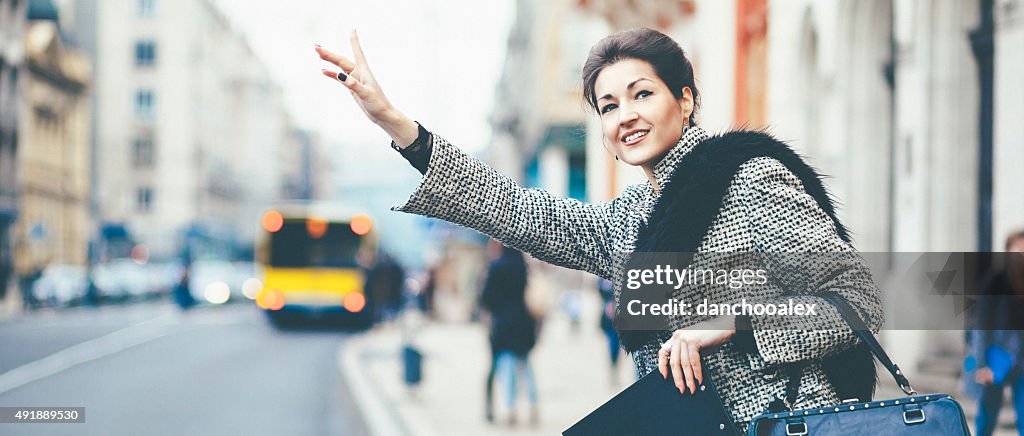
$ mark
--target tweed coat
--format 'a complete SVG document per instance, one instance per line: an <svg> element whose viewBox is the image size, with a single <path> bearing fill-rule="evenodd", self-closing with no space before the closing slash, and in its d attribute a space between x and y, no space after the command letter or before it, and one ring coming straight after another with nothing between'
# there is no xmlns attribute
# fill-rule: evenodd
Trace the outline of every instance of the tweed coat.
<svg viewBox="0 0 1024 436"><path fill-rule="evenodd" d="M648 183L629 186L616 199L601 203L584 203L577 200L558 198L540 189L526 189L450 144L442 136L434 134L428 167L421 182L409 199L392 210L438 218L477 230L546 262L592 273L616 283L618 297L625 261L635 248L638 232L646 223L660 194ZM832 269L817 268L801 277L802 293L796 300L815 301L814 293L830 291L839 293L858 308L874 332L883 324L880 298L868 271L851 245L840 238L831 219L804 190L800 180L779 161L762 156L743 163L731 183L714 223L699 245L697 253L742 252L811 252L850 253L849 261ZM765 317L751 317L756 350L741 349L730 340L704 358L705 371L714 379L728 411L741 428L754 417L768 410L769 404L784 397L789 374L781 369L783 364L801 363L800 379L796 408L812 408L841 402L821 367L821 358L851 347L858 340L834 307L820 303L814 328L789 328ZM688 129L681 139L653 169L659 186L665 186L678 163L708 135L699 126ZM657 352L670 330L630 353L640 376L657 369ZM761 288L750 291L760 299L781 298L791 283L773 280ZM701 322L701 318L673 319L673 329ZM805 265L772 265L774 270L801 271Z"/></svg>

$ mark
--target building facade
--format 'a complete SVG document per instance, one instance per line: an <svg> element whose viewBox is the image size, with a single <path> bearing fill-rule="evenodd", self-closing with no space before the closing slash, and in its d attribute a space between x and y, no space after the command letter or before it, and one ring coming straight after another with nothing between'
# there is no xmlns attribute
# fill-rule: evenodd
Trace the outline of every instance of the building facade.
<svg viewBox="0 0 1024 436"><path fill-rule="evenodd" d="M56 16L32 15L38 11L31 10L24 40L26 57L25 74L21 80L24 103L20 116L18 167L20 172L19 189L19 218L15 240L15 265L18 276L26 277L52 263L85 266L92 226L90 214L90 108L88 95L91 77L88 61L84 55L65 44Z"/></svg>
<svg viewBox="0 0 1024 436"><path fill-rule="evenodd" d="M96 206L104 242L99 250L103 258L125 256L125 247L144 243L153 257L167 259L184 254L223 258L237 255L253 244L259 214L280 197L284 182L277 151L288 140L290 120L282 101L282 91L252 49L211 0L168 1L154 0L80 0L75 3L78 26L93 55L96 68L95 100ZM112 244L114 238L127 239L129 244Z"/></svg>
<svg viewBox="0 0 1024 436"><path fill-rule="evenodd" d="M594 157L587 148L587 113L582 112L581 71L590 43L606 32L607 27L602 21L579 10L572 1L543 2L532 0L516 1L516 18L510 33L506 59L496 101L500 102L492 116L493 137L487 161L526 186L540 187L560 196L581 199L590 198L588 164Z"/></svg>

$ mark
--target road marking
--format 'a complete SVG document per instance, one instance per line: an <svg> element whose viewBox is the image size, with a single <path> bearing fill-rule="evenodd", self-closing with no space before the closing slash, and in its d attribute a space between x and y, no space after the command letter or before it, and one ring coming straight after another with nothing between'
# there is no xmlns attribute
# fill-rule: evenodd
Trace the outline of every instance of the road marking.
<svg viewBox="0 0 1024 436"><path fill-rule="evenodd" d="M64 349L45 357L0 374L0 395L35 381L51 376L81 364L117 353L135 346L157 339L174 331L163 318L173 317L172 312L141 322L100 337Z"/></svg>

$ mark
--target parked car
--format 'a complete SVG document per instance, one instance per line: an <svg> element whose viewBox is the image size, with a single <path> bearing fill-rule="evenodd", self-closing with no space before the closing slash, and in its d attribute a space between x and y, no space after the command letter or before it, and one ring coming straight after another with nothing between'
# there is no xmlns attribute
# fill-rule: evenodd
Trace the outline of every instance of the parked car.
<svg viewBox="0 0 1024 436"><path fill-rule="evenodd" d="M144 297L150 290L149 283L142 265L130 259L116 259L109 262L95 265L93 272L93 280L98 290L100 298L107 301L125 301L131 299Z"/></svg>
<svg viewBox="0 0 1024 436"><path fill-rule="evenodd" d="M191 263L189 279L189 289L195 300L202 303L221 304L231 300L231 284L235 279L235 270L230 262L217 260L201 260Z"/></svg>
<svg viewBox="0 0 1024 436"><path fill-rule="evenodd" d="M35 281L32 287L32 294L35 300L43 304L54 306L64 306L77 303L84 298L88 285L86 268L82 266L63 264L50 264L45 267L39 279Z"/></svg>
<svg viewBox="0 0 1024 436"><path fill-rule="evenodd" d="M183 272L183 266L178 262L149 262L142 267L147 283L147 296L152 297L156 297L169 294L180 279Z"/></svg>

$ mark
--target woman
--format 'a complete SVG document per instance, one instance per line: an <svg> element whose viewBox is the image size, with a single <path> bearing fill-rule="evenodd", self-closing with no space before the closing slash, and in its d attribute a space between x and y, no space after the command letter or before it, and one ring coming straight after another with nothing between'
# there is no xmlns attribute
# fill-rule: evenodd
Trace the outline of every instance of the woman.
<svg viewBox="0 0 1024 436"><path fill-rule="evenodd" d="M493 382L496 375L505 387L506 405L509 423L514 425L516 414L516 400L518 396L517 381L521 379L525 385L530 408L530 421L536 424L538 416L536 388L528 357L537 340L537 324L527 308L525 297L527 281L527 267L522 253L492 240L488 247L493 260L490 264L481 295L481 306L490 313L491 323L490 333L491 365L486 382L486 418L493 422L492 400L493 394Z"/></svg>
<svg viewBox="0 0 1024 436"><path fill-rule="evenodd" d="M657 369L664 378L671 376L681 393L695 392L707 370L714 378L724 403L740 430L755 416L783 406L801 408L837 404L850 393L865 401L874 390L873 365L836 309L814 295L830 291L850 300L874 331L883 323L878 291L851 244L816 173L780 142L761 132L734 132L710 138L694 121L699 96L690 63L676 41L652 29L638 29L609 35L593 47L583 69L584 96L601 121L604 145L616 158L645 171L647 183L631 186L609 203L593 204L557 198L541 190L523 189L396 110L385 97L368 66L354 32L351 37L354 61L317 47L318 54L341 69L322 72L347 87L366 115L393 138L392 145L425 176L411 198L395 210L440 218L478 230L547 262L583 270L614 281L620 304L624 267L634 251L700 253L837 253L826 259L815 259L812 269L800 256L766 256L764 262L770 281L741 291L760 302L793 300L819 306L811 322L761 316L669 317L666 329L653 332L622 330L622 338L641 375ZM729 287L683 286L673 297L693 301L702 298L730 301ZM851 346L856 351L856 385L852 389L828 362L849 363ZM694 264L706 263L711 257L694 257Z"/></svg>

